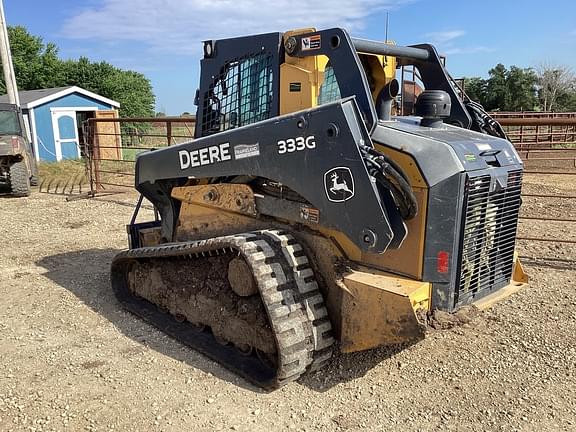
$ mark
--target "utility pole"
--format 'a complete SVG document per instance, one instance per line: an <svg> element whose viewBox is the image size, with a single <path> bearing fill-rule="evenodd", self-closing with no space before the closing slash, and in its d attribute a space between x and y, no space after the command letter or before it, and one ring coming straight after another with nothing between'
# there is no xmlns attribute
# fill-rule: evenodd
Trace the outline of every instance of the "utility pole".
<svg viewBox="0 0 576 432"><path fill-rule="evenodd" d="M10 103L20 106L18 91L14 71L6 23L3 4L3 0L0 0L0 59L2 63L7 92Z"/></svg>

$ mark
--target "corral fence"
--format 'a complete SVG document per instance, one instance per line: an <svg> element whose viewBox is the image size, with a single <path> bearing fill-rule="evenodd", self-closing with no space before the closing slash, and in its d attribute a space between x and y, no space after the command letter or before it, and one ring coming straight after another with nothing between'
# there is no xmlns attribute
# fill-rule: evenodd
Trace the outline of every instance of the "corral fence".
<svg viewBox="0 0 576 432"><path fill-rule="evenodd" d="M158 118L90 118L83 125L86 142L81 144L82 149L87 165L90 181L90 194L94 195L99 193L115 191L134 187L134 165L137 154L159 148L190 141L194 137L195 117L160 117Z"/></svg>
<svg viewBox="0 0 576 432"><path fill-rule="evenodd" d="M134 161L138 153L193 140L195 121L194 117L162 117L160 118L95 118L87 120L84 124L86 141L83 145L90 181L90 196L101 193L132 190L134 186ZM525 162L525 174L567 176L576 179L576 150L576 113L493 113L504 128ZM527 198L526 204L533 200L576 200L576 195L536 193L523 192L522 196ZM522 216L520 220L535 220L547 223L556 222L572 225L576 220L568 217L564 218ZM575 244L573 240L565 239L523 236L518 239L525 241L568 243Z"/></svg>
<svg viewBox="0 0 576 432"><path fill-rule="evenodd" d="M527 172L542 173L545 168L557 173L562 170L566 170L568 175L573 174L572 170L576 167L576 113L490 113L494 118L500 122L510 140L515 146L524 162Z"/></svg>
<svg viewBox="0 0 576 432"><path fill-rule="evenodd" d="M549 150L571 148L576 149L576 112L554 113L556 112L494 112L490 114L503 125L508 137L517 147L519 151L528 151Z"/></svg>
<svg viewBox="0 0 576 432"><path fill-rule="evenodd" d="M509 139L513 143L524 162L525 174L563 176L571 183L576 182L576 129L576 113L572 112L565 113L543 112L499 112L491 114L503 127ZM542 203L561 200L576 200L576 195L522 192L522 196L526 199L524 204L529 205L536 200ZM558 223L569 226L568 232L572 232L576 219L568 217L521 216L519 220L530 220L545 223ZM531 241L576 244L576 240L530 236L519 236L518 240Z"/></svg>

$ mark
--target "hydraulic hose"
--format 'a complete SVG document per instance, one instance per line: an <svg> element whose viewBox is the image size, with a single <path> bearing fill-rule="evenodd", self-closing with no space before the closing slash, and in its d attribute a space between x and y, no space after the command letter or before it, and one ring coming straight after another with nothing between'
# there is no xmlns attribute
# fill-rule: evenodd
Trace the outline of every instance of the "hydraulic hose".
<svg viewBox="0 0 576 432"><path fill-rule="evenodd" d="M468 100L464 102L464 104L473 121L472 125L472 129L486 134L506 139L508 139L501 125L486 112L481 104L475 102L468 98Z"/></svg>
<svg viewBox="0 0 576 432"><path fill-rule="evenodd" d="M368 166L369 172L376 180L379 184L391 192L401 216L405 221L414 218L418 211L418 206L416 198L405 174L398 164L389 158L370 147L366 146L361 146L361 151Z"/></svg>
<svg viewBox="0 0 576 432"><path fill-rule="evenodd" d="M397 173L399 175L408 183L408 178L401 168L396 162L385 155L376 151L375 149L368 147L368 153L374 157L380 164L384 162L391 166Z"/></svg>

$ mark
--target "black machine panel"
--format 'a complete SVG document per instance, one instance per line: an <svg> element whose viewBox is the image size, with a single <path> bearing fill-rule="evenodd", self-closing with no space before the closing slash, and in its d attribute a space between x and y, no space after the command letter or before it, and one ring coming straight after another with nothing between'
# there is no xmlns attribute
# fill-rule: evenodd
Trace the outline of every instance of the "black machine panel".
<svg viewBox="0 0 576 432"><path fill-rule="evenodd" d="M157 207L161 215L165 239L171 240L178 209L170 195L171 186L182 184L189 178L219 178L222 183L234 176L254 176L279 182L299 194L320 211L320 223L332 226L344 233L361 249L372 252L384 252L392 242L395 232L405 232L393 229L376 184L369 175L359 145L373 147L353 97L313 109L264 121L179 145L141 154L136 161L136 188Z"/></svg>
<svg viewBox="0 0 576 432"><path fill-rule="evenodd" d="M510 142L503 139L445 124L437 128L422 127L418 118L399 118L391 121L380 122L373 135L374 141L409 154L414 158L429 186L426 237L423 279L433 283L433 307L450 311L490 293L508 284L512 275L516 231L518 219L522 173L522 162Z"/></svg>

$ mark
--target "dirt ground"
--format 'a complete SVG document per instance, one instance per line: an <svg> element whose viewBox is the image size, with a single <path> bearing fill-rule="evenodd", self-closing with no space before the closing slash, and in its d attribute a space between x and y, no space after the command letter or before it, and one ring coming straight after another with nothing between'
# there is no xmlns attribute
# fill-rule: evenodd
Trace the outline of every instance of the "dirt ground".
<svg viewBox="0 0 576 432"><path fill-rule="evenodd" d="M111 293L108 274L111 257L126 245L125 225L131 216L130 197L103 198L66 202L62 196L38 193L21 199L0 198L0 233L4 246L0 251L0 431L268 431L285 430L308 431L430 431L576 431L576 248L572 245L521 241L519 249L531 278L530 286L459 328L430 332L423 342L401 349L384 349L333 358L328 368L272 393L263 393L199 354L184 347L121 309ZM576 200L524 199L523 215L576 218ZM526 191L534 193L562 193L576 195L576 177L526 176ZM522 235L576 239L573 224L524 220L520 229Z"/></svg>

